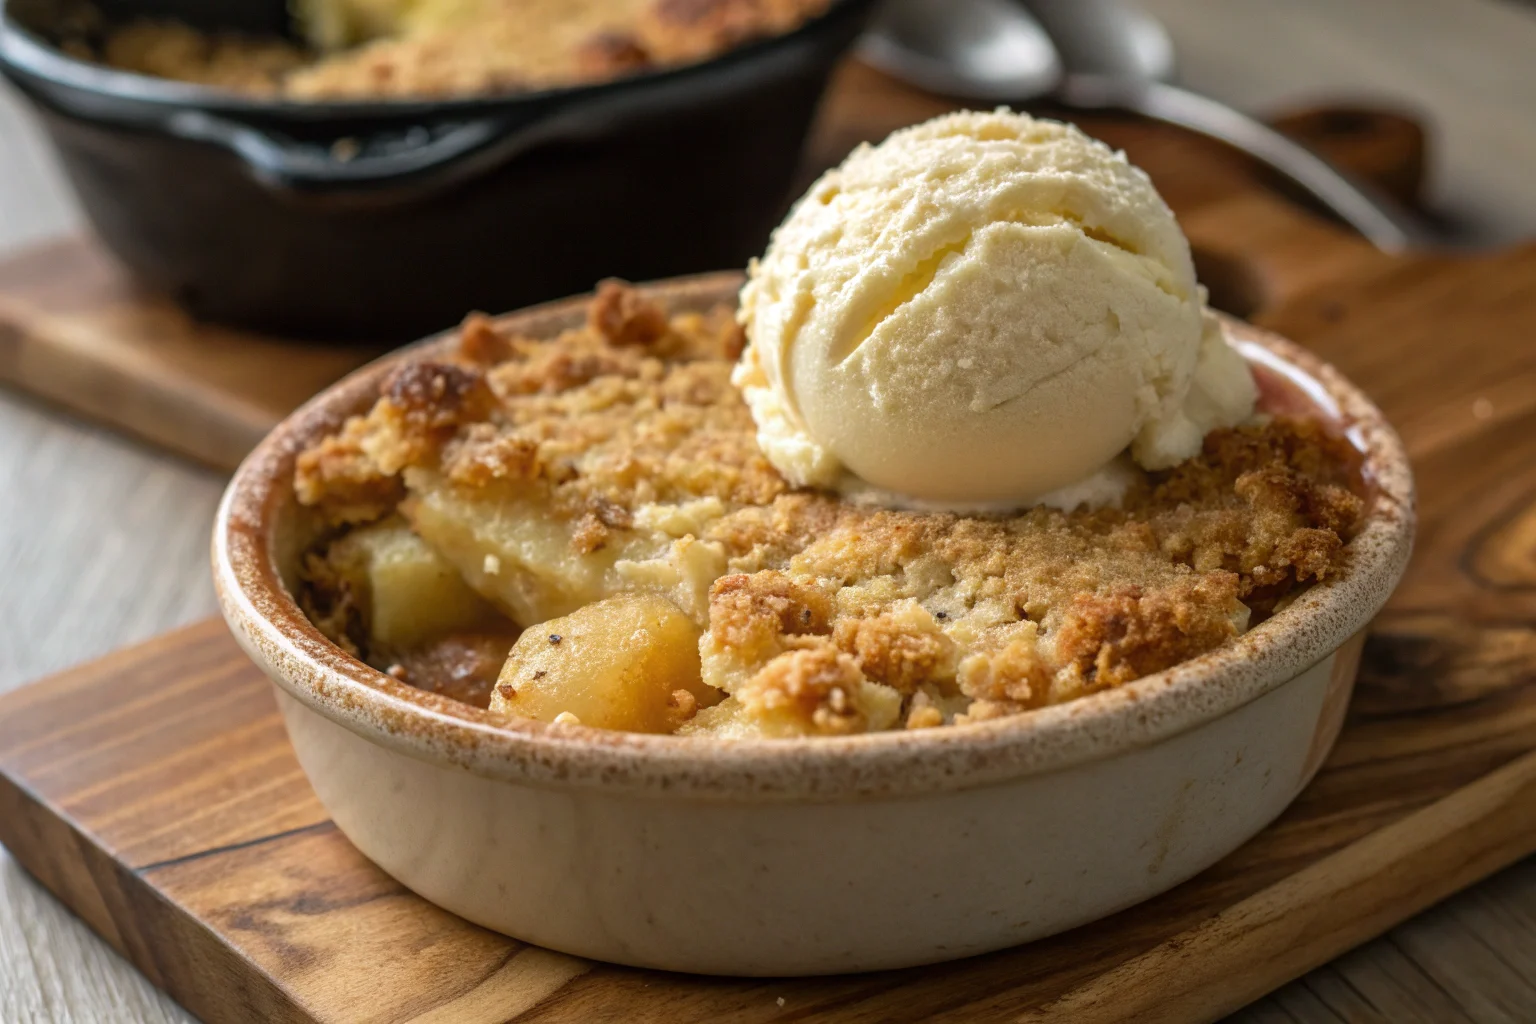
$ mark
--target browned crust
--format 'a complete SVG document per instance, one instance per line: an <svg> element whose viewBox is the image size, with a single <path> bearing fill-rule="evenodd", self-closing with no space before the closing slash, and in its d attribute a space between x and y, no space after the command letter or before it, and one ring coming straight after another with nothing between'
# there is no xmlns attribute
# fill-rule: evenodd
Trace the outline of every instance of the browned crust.
<svg viewBox="0 0 1536 1024"><path fill-rule="evenodd" d="M669 330L669 320L664 310L623 281L609 279L600 282L588 311L588 327L606 344L614 346L649 346L661 339Z"/></svg>
<svg viewBox="0 0 1536 1024"><path fill-rule="evenodd" d="M767 652L783 649L781 640L786 637L827 634L832 613L831 601L823 590L812 583L798 582L780 571L766 570L755 573L727 575L716 581L711 589L709 609L709 628L719 645L736 652L746 661L763 661Z"/></svg>
<svg viewBox="0 0 1536 1024"><path fill-rule="evenodd" d="M403 494L397 476L401 468L433 457L461 426L487 418L496 402L481 373L466 367L425 361L405 363L384 381L379 400L365 417L351 417L341 431L299 454L294 484L301 503L321 506L332 523L356 523L375 520L391 510Z"/></svg>
<svg viewBox="0 0 1536 1024"><path fill-rule="evenodd" d="M1120 587L1106 594L1082 594L1075 596L1056 634L1057 658L1067 664L1071 696L1118 685L1161 670L1216 647L1237 635L1239 629L1226 611L1233 606L1240 584L1237 575L1219 571L1183 580L1162 589L1149 591L1135 586Z"/></svg>
<svg viewBox="0 0 1536 1024"><path fill-rule="evenodd" d="M754 39L785 33L828 6L827 0L653 0L640 16L639 31L650 52L663 62L682 63L699 60L730 50Z"/></svg>
<svg viewBox="0 0 1536 1024"><path fill-rule="evenodd" d="M84 34L60 41L65 51L133 72L213 86L257 96L279 95L304 100L423 98L521 91L602 82L650 70L708 60L749 42L786 33L826 11L831 0L591 0L579 4L547 0L541 3L491 4L429 25L410 17L393 26L379 26L387 34L335 52L313 53L280 38L204 32L171 20L144 18L112 29L100 47Z"/></svg>
<svg viewBox="0 0 1536 1024"><path fill-rule="evenodd" d="M913 694L923 683L946 684L955 677L958 648L954 641L937 629L914 629L898 617L888 612L861 618L842 618L835 624L834 641L839 648L853 657L867 678L891 687L904 694Z"/></svg>

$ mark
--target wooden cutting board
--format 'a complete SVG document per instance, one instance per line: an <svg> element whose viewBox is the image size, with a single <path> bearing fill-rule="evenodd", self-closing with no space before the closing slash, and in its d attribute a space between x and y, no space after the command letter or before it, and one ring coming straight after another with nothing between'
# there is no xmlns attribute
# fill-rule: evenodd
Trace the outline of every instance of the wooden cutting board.
<svg viewBox="0 0 1536 1024"><path fill-rule="evenodd" d="M378 347L295 342L197 323L165 298L145 292L89 237L57 240L0 260L0 380L219 468L232 469L261 436L301 401L380 352ZM1324 109L1279 120L1281 127L1408 201L1416 194L1423 167L1423 134L1410 120L1372 112ZM1176 133L1100 117L1089 125L1152 170L1165 194L1182 214L1255 187L1260 179L1243 158ZM853 145L952 108L948 102L903 87L859 64L849 64L838 76L809 146L804 178L840 160ZM1255 282L1236 278L1237 293L1222 296L1248 314L1264 296L1243 291ZM1221 276L1231 268L1201 268Z"/></svg>
<svg viewBox="0 0 1536 1024"><path fill-rule="evenodd" d="M1091 125L1150 168L1201 250L1202 272L1220 303L1299 339L1332 360L1376 398L1405 437L1421 489L1421 532L1413 566L1367 643L1359 689L1339 744L1317 779L1281 819L1220 864L1163 896L1104 921L1030 946L921 970L812 980L701 979L599 965L525 946L475 928L415 898L363 860L326 819L293 758L265 684L218 624L206 622L0 698L0 838L27 868L154 981L206 1021L723 1021L728 1020L1186 1022L1214 1019L1374 935L1448 894L1536 850L1536 245L1487 255L1387 257L1281 199L1240 158L1145 125L1100 120ZM347 362L333 351L319 354L181 324L184 363L142 356L157 372L111 378L117 387L152 378L172 410L188 364L198 366L199 424L243 422L248 430ZM1329 113L1296 127L1339 145L1342 157L1408 197L1416 184L1421 143L1410 123ZM839 82L820 135L827 153L943 108L854 68ZM61 338L79 329L120 357L124 349L91 324L154 321L126 290L104 308L69 287L67 247L56 274L34 278L32 304ZM247 356L268 343L282 357L256 400L241 379L272 363ZM38 351L16 320L0 334L11 354ZM219 419L225 398L239 391L247 417ZM239 450L239 432L229 432L224 456ZM212 356L215 336L233 367Z"/></svg>

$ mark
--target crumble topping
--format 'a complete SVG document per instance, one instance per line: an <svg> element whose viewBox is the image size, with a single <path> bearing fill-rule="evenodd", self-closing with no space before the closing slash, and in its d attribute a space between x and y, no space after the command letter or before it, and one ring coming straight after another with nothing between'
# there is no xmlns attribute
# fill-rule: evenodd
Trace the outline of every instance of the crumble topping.
<svg viewBox="0 0 1536 1024"><path fill-rule="evenodd" d="M1339 572L1362 508L1353 449L1315 421L1281 417L1211 434L1199 456L1172 469L1139 475L1120 508L1063 512L1046 508L988 517L878 509L788 487L756 447L754 420L728 377L742 341L730 309L667 316L639 292L609 281L592 303L587 324L546 340L505 333L483 317L470 317L452 357L402 366L386 381L373 408L301 454L295 476L298 494L332 533L305 561L306 610L326 634L376 659L354 613L346 630L337 625L335 552L359 526L397 513L431 553L455 567L469 587L513 622L530 629L630 591L661 595L694 622L701 679L717 702L677 697L670 720L682 733L733 736L837 735L883 728L926 728L1016 713L1117 686L1214 649L1263 619L1291 592Z"/></svg>
<svg viewBox="0 0 1536 1024"><path fill-rule="evenodd" d="M830 0L428 0L414 3L347 0L299 0L294 13L309 39L309 46L282 37L200 31L179 21L144 17L104 31L100 11L83 22L83 28L60 42L65 52L134 72L233 90L251 95L321 101L445 97L535 90L597 82L706 60L753 41L790 32L827 9Z"/></svg>

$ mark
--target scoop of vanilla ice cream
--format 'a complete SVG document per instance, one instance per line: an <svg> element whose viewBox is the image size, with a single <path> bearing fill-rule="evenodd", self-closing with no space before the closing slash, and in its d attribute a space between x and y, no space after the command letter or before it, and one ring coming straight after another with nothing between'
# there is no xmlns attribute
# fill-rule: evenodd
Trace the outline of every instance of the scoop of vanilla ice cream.
<svg viewBox="0 0 1536 1024"><path fill-rule="evenodd" d="M873 487L932 504L1026 503L1093 476L1124 450L1149 469L1170 465L1196 454L1207 431L1251 416L1255 388L1243 361L1203 319L1204 305L1186 239L1146 175L1122 156L1071 126L999 110L953 114L895 133L877 147L862 146L815 184L776 231L765 255L750 267L740 310L750 343L734 377L755 415L760 445L776 467L797 485Z"/></svg>

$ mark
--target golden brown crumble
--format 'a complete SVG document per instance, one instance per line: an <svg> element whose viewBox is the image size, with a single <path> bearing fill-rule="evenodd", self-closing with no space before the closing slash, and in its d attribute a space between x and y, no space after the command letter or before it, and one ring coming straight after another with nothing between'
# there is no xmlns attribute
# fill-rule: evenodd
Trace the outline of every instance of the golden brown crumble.
<svg viewBox="0 0 1536 1024"><path fill-rule="evenodd" d="M774 657L737 690L735 697L749 714L765 717L781 716L808 723L810 732L822 735L845 735L868 730L869 721L854 696L864 684L865 678L857 661L825 641L810 640L797 642L791 649Z"/></svg>
<svg viewBox="0 0 1536 1024"><path fill-rule="evenodd" d="M947 685L956 675L958 647L938 626L933 617L913 603L901 608L860 618L845 617L838 621L834 635L836 645L855 659L870 680L892 687L902 694L914 694L923 683Z"/></svg>
<svg viewBox="0 0 1536 1024"><path fill-rule="evenodd" d="M377 460L363 450L362 442L378 425L363 418L352 418L339 433L328 437L299 454L295 482L298 500L305 505L322 505L326 516L334 523L370 522L382 517L394 508L405 492L399 477L381 471Z"/></svg>
<svg viewBox="0 0 1536 1024"><path fill-rule="evenodd" d="M1218 647L1266 615L1299 585L1327 579L1344 565L1347 541L1362 514L1356 457L1347 442L1310 420L1280 419L1211 434L1201 455L1167 472L1144 474L1119 508L1067 513L1041 507L1003 518L885 510L789 489L757 449L752 418L728 378L740 339L729 310L666 317L639 292L605 282L585 324L548 340L506 334L481 316L468 319L456 354L391 375L374 407L304 453L297 464L297 494L339 533L398 507L414 530L478 592L528 628L616 593L650 590L671 600L698 627L702 681L726 699L711 707L677 707L682 732L729 735L829 734L985 720L1118 686ZM306 561L306 609L328 634L367 650L321 548Z"/></svg>
<svg viewBox="0 0 1536 1024"><path fill-rule="evenodd" d="M100 44L85 34L60 41L65 51L131 71L259 95L283 95L295 99L334 100L453 96L522 91L606 81L646 71L703 61L750 42L786 33L825 11L830 0L429 0L423 3L357 3L353 0L310 0L297 6L317 50L277 37L202 32L180 22L145 17L112 29Z"/></svg>
<svg viewBox="0 0 1536 1024"><path fill-rule="evenodd" d="M961 692L977 700L1012 706L1020 710L1044 704L1049 696L1053 672L1039 651L1036 630L1026 626L1017 631L1018 635L991 650L968 655L958 668L958 682Z"/></svg>
<svg viewBox="0 0 1536 1024"><path fill-rule="evenodd" d="M1180 579L1164 589L1148 591L1138 586L1121 586L1106 594L1081 594L1074 596L1057 632L1057 658L1067 666L1068 683L1083 692L1115 686L1171 666L1218 646L1239 632L1238 624L1229 616L1213 615L1206 610L1235 607L1238 590L1237 575L1218 570L1196 577Z"/></svg>
<svg viewBox="0 0 1536 1024"><path fill-rule="evenodd" d="M811 15L826 9L827 0L652 0L640 12L638 31L649 54L660 63L680 63L700 60L737 47L758 38L783 34L795 28Z"/></svg>
<svg viewBox="0 0 1536 1024"><path fill-rule="evenodd" d="M139 19L124 26L108 35L99 55L83 40L67 40L66 47L74 54L134 72L231 90L257 96L270 96L279 92L282 79L306 65L304 51L283 39L231 33L205 33L178 22L154 19Z"/></svg>
<svg viewBox="0 0 1536 1024"><path fill-rule="evenodd" d="M589 329L610 346L649 346L661 339L667 332L669 324L666 314L659 306L642 298L638 292L615 279L609 279L600 283L589 306L588 317Z"/></svg>
<svg viewBox="0 0 1536 1024"><path fill-rule="evenodd" d="M819 586L798 582L778 570L766 570L751 574L738 573L722 577L712 586L709 607L709 629L721 646L761 660L761 653L785 637L826 634L830 631L831 601Z"/></svg>

